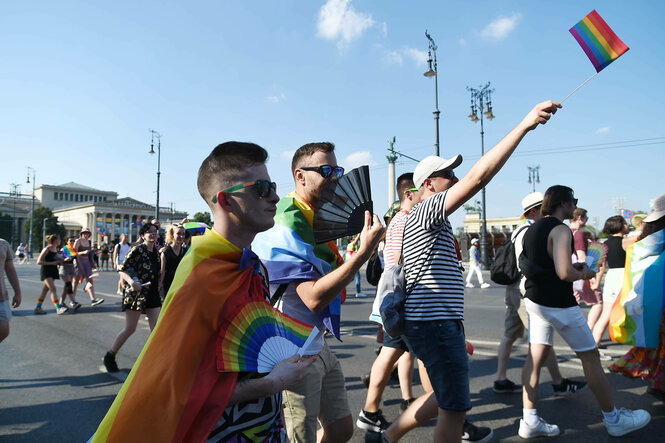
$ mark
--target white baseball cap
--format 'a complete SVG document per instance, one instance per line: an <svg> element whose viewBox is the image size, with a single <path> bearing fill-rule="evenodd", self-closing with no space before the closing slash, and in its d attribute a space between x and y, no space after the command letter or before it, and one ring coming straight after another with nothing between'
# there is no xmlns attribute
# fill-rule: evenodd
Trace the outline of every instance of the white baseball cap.
<svg viewBox="0 0 665 443"><path fill-rule="evenodd" d="M458 154L450 159L446 159L438 156L429 156L422 160L415 168L413 178L415 187L420 188L423 184L425 179L427 178L435 172L448 169L453 169L460 165L463 160L462 156Z"/></svg>

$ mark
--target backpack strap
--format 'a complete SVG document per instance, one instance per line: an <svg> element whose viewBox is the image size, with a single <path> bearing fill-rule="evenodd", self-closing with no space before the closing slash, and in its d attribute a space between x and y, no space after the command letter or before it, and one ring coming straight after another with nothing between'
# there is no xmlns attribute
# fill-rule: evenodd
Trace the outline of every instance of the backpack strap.
<svg viewBox="0 0 665 443"><path fill-rule="evenodd" d="M278 287L274 294L271 296L270 301L271 306L275 306L284 293L287 287L288 287L288 283L283 283L278 286Z"/></svg>

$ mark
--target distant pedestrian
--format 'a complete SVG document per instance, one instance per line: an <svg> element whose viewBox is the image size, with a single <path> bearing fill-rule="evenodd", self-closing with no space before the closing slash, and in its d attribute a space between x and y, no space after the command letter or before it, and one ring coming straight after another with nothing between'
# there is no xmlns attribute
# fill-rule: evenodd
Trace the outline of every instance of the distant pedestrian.
<svg viewBox="0 0 665 443"><path fill-rule="evenodd" d="M602 297L603 301L601 314L595 324L590 325L596 344L599 345L601 340L607 329L609 322L610 314L615 301L623 286L624 273L624 269L626 258L626 253L622 245L623 236L628 233L629 229L627 222L622 216L613 216L606 220L603 230L604 233L610 236L604 243L608 249L605 265L601 269L596 278L599 282L604 275L604 284L602 292ZM611 358L600 352L600 356L601 360L611 360Z"/></svg>
<svg viewBox="0 0 665 443"><path fill-rule="evenodd" d="M56 234L51 234L46 237L47 246L41 252L36 263L41 266L40 271L40 279L45 282L35 308L34 314L41 315L47 313L42 309L42 304L48 292L50 292L52 301L55 307L58 315L64 314L69 309L60 302L54 280L59 279L58 266L63 263L63 258L59 253L60 237Z"/></svg>
<svg viewBox="0 0 665 443"><path fill-rule="evenodd" d="M481 266L481 258L480 251L478 247L478 243L479 243L477 238L473 238L471 241L471 246L469 250L469 269L466 280L466 288L472 288L475 286L470 282L474 274L476 275L481 288L484 289L490 287L489 283L485 283L483 278Z"/></svg>
<svg viewBox="0 0 665 443"><path fill-rule="evenodd" d="M100 267L99 265L100 270L105 271L109 271L109 265L110 253L108 244L105 242L101 244L100 253Z"/></svg>
<svg viewBox="0 0 665 443"><path fill-rule="evenodd" d="M82 305L75 300L75 293L73 284L77 274L75 263L75 256L67 257L61 252L63 256L63 262L59 272L64 284L60 300L61 305L67 306L66 301L68 295L70 299L69 307L77 311ZM68 246L74 250L75 237L68 237L65 247Z"/></svg>
<svg viewBox="0 0 665 443"><path fill-rule="evenodd" d="M131 249L124 261L119 267L119 272L124 281L123 292L122 309L125 313L125 326L118 334L113 344L103 359L106 368L110 373L119 371L116 361L116 355L125 342L135 331L142 313L147 315L151 332L156 325L162 303L158 291L160 267L160 257L155 245L157 237L157 228L152 224L148 223L141 226L139 233L143 241Z"/></svg>
<svg viewBox="0 0 665 443"><path fill-rule="evenodd" d="M185 236L185 230L183 226L179 224L174 224L167 230L166 241L167 245L161 250L161 266L159 286L159 292L164 299L169 291L175 275L178 266L185 254L187 250L184 244Z"/></svg>
<svg viewBox="0 0 665 443"><path fill-rule="evenodd" d="M104 298L96 298L95 293L93 277L93 246L90 241L91 231L87 228L85 228L80 231L79 237L74 244L74 248L77 252L76 259L77 272L78 272L77 284L86 281L84 291L87 292L90 298L92 306L96 306L104 302Z"/></svg>
<svg viewBox="0 0 665 443"><path fill-rule="evenodd" d="M118 271L120 266L123 262L131 247L128 242L128 238L127 234L121 234L119 243L114 247L112 261L113 259L113 269ZM123 279L119 274L119 278L117 288L117 294L122 296Z"/></svg>
<svg viewBox="0 0 665 443"><path fill-rule="evenodd" d="M350 238L347 246L346 251L345 260L348 261L358 252L359 248L359 235ZM355 275L354 279L355 281L356 292L355 297L360 298L365 298L368 296L361 292L361 276L359 270Z"/></svg>
<svg viewBox="0 0 665 443"><path fill-rule="evenodd" d="M12 316L11 308L18 308L22 300L19 280L14 266L12 250L8 242L4 239L0 239L0 342L7 338L10 332L9 322ZM14 292L10 308L9 294L5 282L5 276L11 285Z"/></svg>
<svg viewBox="0 0 665 443"><path fill-rule="evenodd" d="M25 244L21 242L17 248L16 253L17 258L19 264L23 264L27 261L28 264L29 262L29 258L27 252L26 254L26 249Z"/></svg>
<svg viewBox="0 0 665 443"><path fill-rule="evenodd" d="M550 424L538 416L536 406L540 369L551 349L554 331L561 336L581 360L586 379L601 409L607 431L612 436L621 436L645 426L651 419L650 414L643 410L617 409L613 400L610 385L601 365L595 341L578 304L573 295L572 282L579 280L591 280L596 274L584 263L579 263L574 266L571 260L572 232L562 221L572 217L577 201L571 188L557 185L549 188L544 195L541 211L543 218L535 223L527 230L523 241L524 249L520 259L522 271L527 276L525 302L529 318L529 349L522 373L523 391L523 417L520 421L518 435L524 439L542 436L554 436L560 433L558 426Z"/></svg>

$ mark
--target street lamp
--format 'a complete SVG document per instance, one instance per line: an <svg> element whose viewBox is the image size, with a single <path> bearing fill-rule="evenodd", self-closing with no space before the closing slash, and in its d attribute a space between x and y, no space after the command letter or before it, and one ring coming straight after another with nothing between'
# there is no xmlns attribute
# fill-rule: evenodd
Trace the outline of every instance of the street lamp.
<svg viewBox="0 0 665 443"><path fill-rule="evenodd" d="M494 119L495 117L492 111L491 94L494 90L490 88L490 81L486 84L478 89L467 87L466 89L471 92L471 111L469 118L475 123L480 121L481 125L481 156L485 154L484 147L484 122L483 115L490 120ZM486 190L484 186L481 192L481 220L482 218L480 240L481 260L487 268L488 260L487 224L486 222Z"/></svg>
<svg viewBox="0 0 665 443"><path fill-rule="evenodd" d="M156 197L155 218L159 220L159 204L160 182L160 173L161 151L161 135L157 132L149 128L151 135L151 148L149 152L151 154L155 154L154 147L154 143L155 137L157 140L157 180Z"/></svg>
<svg viewBox="0 0 665 443"><path fill-rule="evenodd" d="M429 42L428 51L428 69L424 74L424 76L429 78L434 77L435 85L435 108L433 112L435 124L435 155L439 157L439 115L440 113L438 107L438 82L436 53L437 47L434 41L426 30L425 34Z"/></svg>
<svg viewBox="0 0 665 443"><path fill-rule="evenodd" d="M13 197L13 204L12 225L12 229L11 242L13 250L16 246L16 239L20 236L18 232L18 228L16 220L16 200L20 193L20 184L12 183L10 185L12 189L10 193Z"/></svg>
<svg viewBox="0 0 665 443"><path fill-rule="evenodd" d="M539 174L539 170L540 166L536 166L527 166L529 173L529 177L528 182L529 184L533 184L532 191L533 192L535 192L535 185L536 183L540 183Z"/></svg>
<svg viewBox="0 0 665 443"><path fill-rule="evenodd" d="M35 172L34 168L27 166L27 176L26 183L30 184L30 172L32 172L32 197L30 217L29 226L29 238L28 249L29 257L32 258L33 242L33 222L35 199Z"/></svg>

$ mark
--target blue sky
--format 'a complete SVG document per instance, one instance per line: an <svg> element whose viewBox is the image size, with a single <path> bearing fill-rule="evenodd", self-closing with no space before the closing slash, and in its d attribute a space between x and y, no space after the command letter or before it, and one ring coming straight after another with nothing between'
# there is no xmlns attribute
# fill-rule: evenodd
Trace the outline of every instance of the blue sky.
<svg viewBox="0 0 665 443"><path fill-rule="evenodd" d="M151 128L162 133L162 176L160 202L192 213L207 209L196 190L196 174L201 161L216 144L229 140L252 141L263 146L271 153L268 168L282 196L291 190L290 153L306 142L327 140L336 143L338 162L347 168L370 163L376 212L382 214L387 206L387 139L397 136L396 149L418 159L433 153L434 80L425 78L427 42L423 32L428 29L438 46L441 155L447 157L460 152L465 158L458 175L465 173L480 154L480 126L468 120L470 97L466 89L492 81L495 119L485 124L486 150L502 138L538 101L563 98L595 70L567 30L594 8L631 49L570 98L552 121L529 135L487 189L487 217L512 216L519 212L521 198L530 191L527 166L540 165L540 192L555 183L573 186L582 206L589 210L592 223L601 225L620 200L630 210L647 210L649 200L664 191L662 170L665 141L662 119L665 27L665 7L659 1L561 1L557 2L479 1L475 2L355 0L222 2L120 1L109 4L94 2L9 2L0 17L0 145L5 180L0 189L8 191L10 182L25 183L26 165L36 169L37 183L59 184L72 181L154 203L156 157L148 155ZM415 162L400 159L396 174L414 170ZM464 211L450 217L453 225L461 227Z"/></svg>

